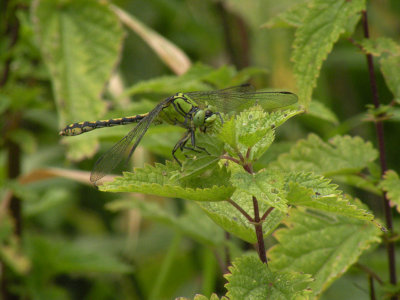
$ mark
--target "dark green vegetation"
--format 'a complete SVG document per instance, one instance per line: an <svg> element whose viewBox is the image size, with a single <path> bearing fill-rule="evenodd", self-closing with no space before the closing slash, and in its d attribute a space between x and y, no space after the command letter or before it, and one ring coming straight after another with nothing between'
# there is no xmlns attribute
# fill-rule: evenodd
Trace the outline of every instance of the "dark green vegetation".
<svg viewBox="0 0 400 300"><path fill-rule="evenodd" d="M400 193L398 146L400 111L398 107L400 95L400 2L351 0L252 1L116 1L109 5L102 1L54 0L20 1L2 1L0 9L0 81L1 141L0 272L1 299L173 299L180 296L190 299L398 299L399 244L398 240ZM92 182L107 174L126 157L132 155L131 164L119 178L107 177L97 191L90 182L90 171L95 164ZM70 127L67 135L117 123L140 123L97 130L73 137L59 137L58 131L71 123L104 119L113 122L90 122ZM299 96L298 106L285 106L295 101L262 101L262 95L288 96L270 91L292 91ZM248 91L238 93L206 92L240 85L249 82L261 90L261 94ZM168 98L178 92L188 100ZM181 149L175 153L181 165L174 160L171 151Z"/></svg>

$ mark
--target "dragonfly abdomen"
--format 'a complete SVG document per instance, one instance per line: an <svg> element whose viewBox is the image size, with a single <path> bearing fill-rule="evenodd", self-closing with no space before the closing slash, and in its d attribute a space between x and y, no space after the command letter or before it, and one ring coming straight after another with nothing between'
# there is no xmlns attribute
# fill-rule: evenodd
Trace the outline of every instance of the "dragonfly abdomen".
<svg viewBox="0 0 400 300"><path fill-rule="evenodd" d="M147 113L145 114L140 114L135 116L131 116L119 118L105 120L91 121L80 122L71 124L67 126L59 132L60 135L65 136L74 136L100 128L116 126L120 125L124 125L138 122L148 115Z"/></svg>

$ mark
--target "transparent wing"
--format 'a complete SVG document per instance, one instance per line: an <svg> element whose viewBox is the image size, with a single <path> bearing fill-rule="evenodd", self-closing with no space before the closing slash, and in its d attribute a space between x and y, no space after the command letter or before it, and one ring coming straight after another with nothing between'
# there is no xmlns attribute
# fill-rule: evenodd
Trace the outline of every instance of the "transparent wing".
<svg viewBox="0 0 400 300"><path fill-rule="evenodd" d="M284 92L256 92L254 88L250 84L242 85L220 90L203 92L190 92L185 94L197 103L199 107L203 108L209 105L216 107L219 112L227 113L233 111L241 111L257 104L261 105L264 109L269 110L283 107L291 105L297 102L298 99L296 95L290 92L282 91Z"/></svg>
<svg viewBox="0 0 400 300"><path fill-rule="evenodd" d="M129 133L118 142L109 150L97 160L95 164L91 173L90 180L91 182L95 183L109 173L123 161L126 162L130 157L140 142L142 138L153 121L156 118L163 108L167 101L167 100L160 103L149 113L147 117L143 118Z"/></svg>

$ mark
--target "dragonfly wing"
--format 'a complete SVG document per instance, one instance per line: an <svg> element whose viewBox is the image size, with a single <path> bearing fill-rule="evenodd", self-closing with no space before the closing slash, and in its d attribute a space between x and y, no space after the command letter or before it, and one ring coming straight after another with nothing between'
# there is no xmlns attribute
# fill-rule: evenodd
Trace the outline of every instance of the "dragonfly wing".
<svg viewBox="0 0 400 300"><path fill-rule="evenodd" d="M239 95L243 95L254 92L255 90L253 86L249 84L245 84L237 86L231 87L224 89L212 91L208 91L190 92L184 94L188 96L196 102L200 108L204 108L210 105L216 107L219 112L227 113L231 111L235 111L234 107L235 103L231 100Z"/></svg>
<svg viewBox="0 0 400 300"><path fill-rule="evenodd" d="M149 112L148 116L144 118L124 137L118 142L109 150L98 159L95 164L91 173L90 180L91 182L95 183L109 173L123 161L126 162L130 157L133 153L140 142L142 138L153 121L158 115L161 111L166 103L167 102L163 101L156 106L151 112Z"/></svg>
<svg viewBox="0 0 400 300"><path fill-rule="evenodd" d="M257 104L261 105L266 111L291 105L297 102L297 96L290 92L255 92L254 88L250 85L242 85L221 90L206 92L191 92L186 94L203 108L209 105L216 107L219 112L227 113L233 111L238 112Z"/></svg>

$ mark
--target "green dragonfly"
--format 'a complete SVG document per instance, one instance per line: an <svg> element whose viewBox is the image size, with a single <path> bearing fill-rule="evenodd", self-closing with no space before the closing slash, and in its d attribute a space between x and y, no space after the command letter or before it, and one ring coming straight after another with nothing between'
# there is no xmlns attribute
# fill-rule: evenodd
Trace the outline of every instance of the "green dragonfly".
<svg viewBox="0 0 400 300"><path fill-rule="evenodd" d="M256 92L252 86L247 84L219 90L182 93L178 93L163 100L150 112L133 116L99 121L74 123L61 130L59 134L63 136L75 136L95 129L133 123L138 123L131 131L95 162L90 178L91 182L95 183L109 173L124 160L128 161L151 124L167 123L188 129L185 135L177 142L172 151L172 155L177 162L181 164L175 155L176 151L186 149L197 151L208 151L196 144L195 133L196 129L204 132L219 118L223 124L221 113L239 112L257 104L266 110L279 108L291 105L297 102L297 96L293 93L284 91L274 92ZM190 139L191 147L185 146Z"/></svg>

